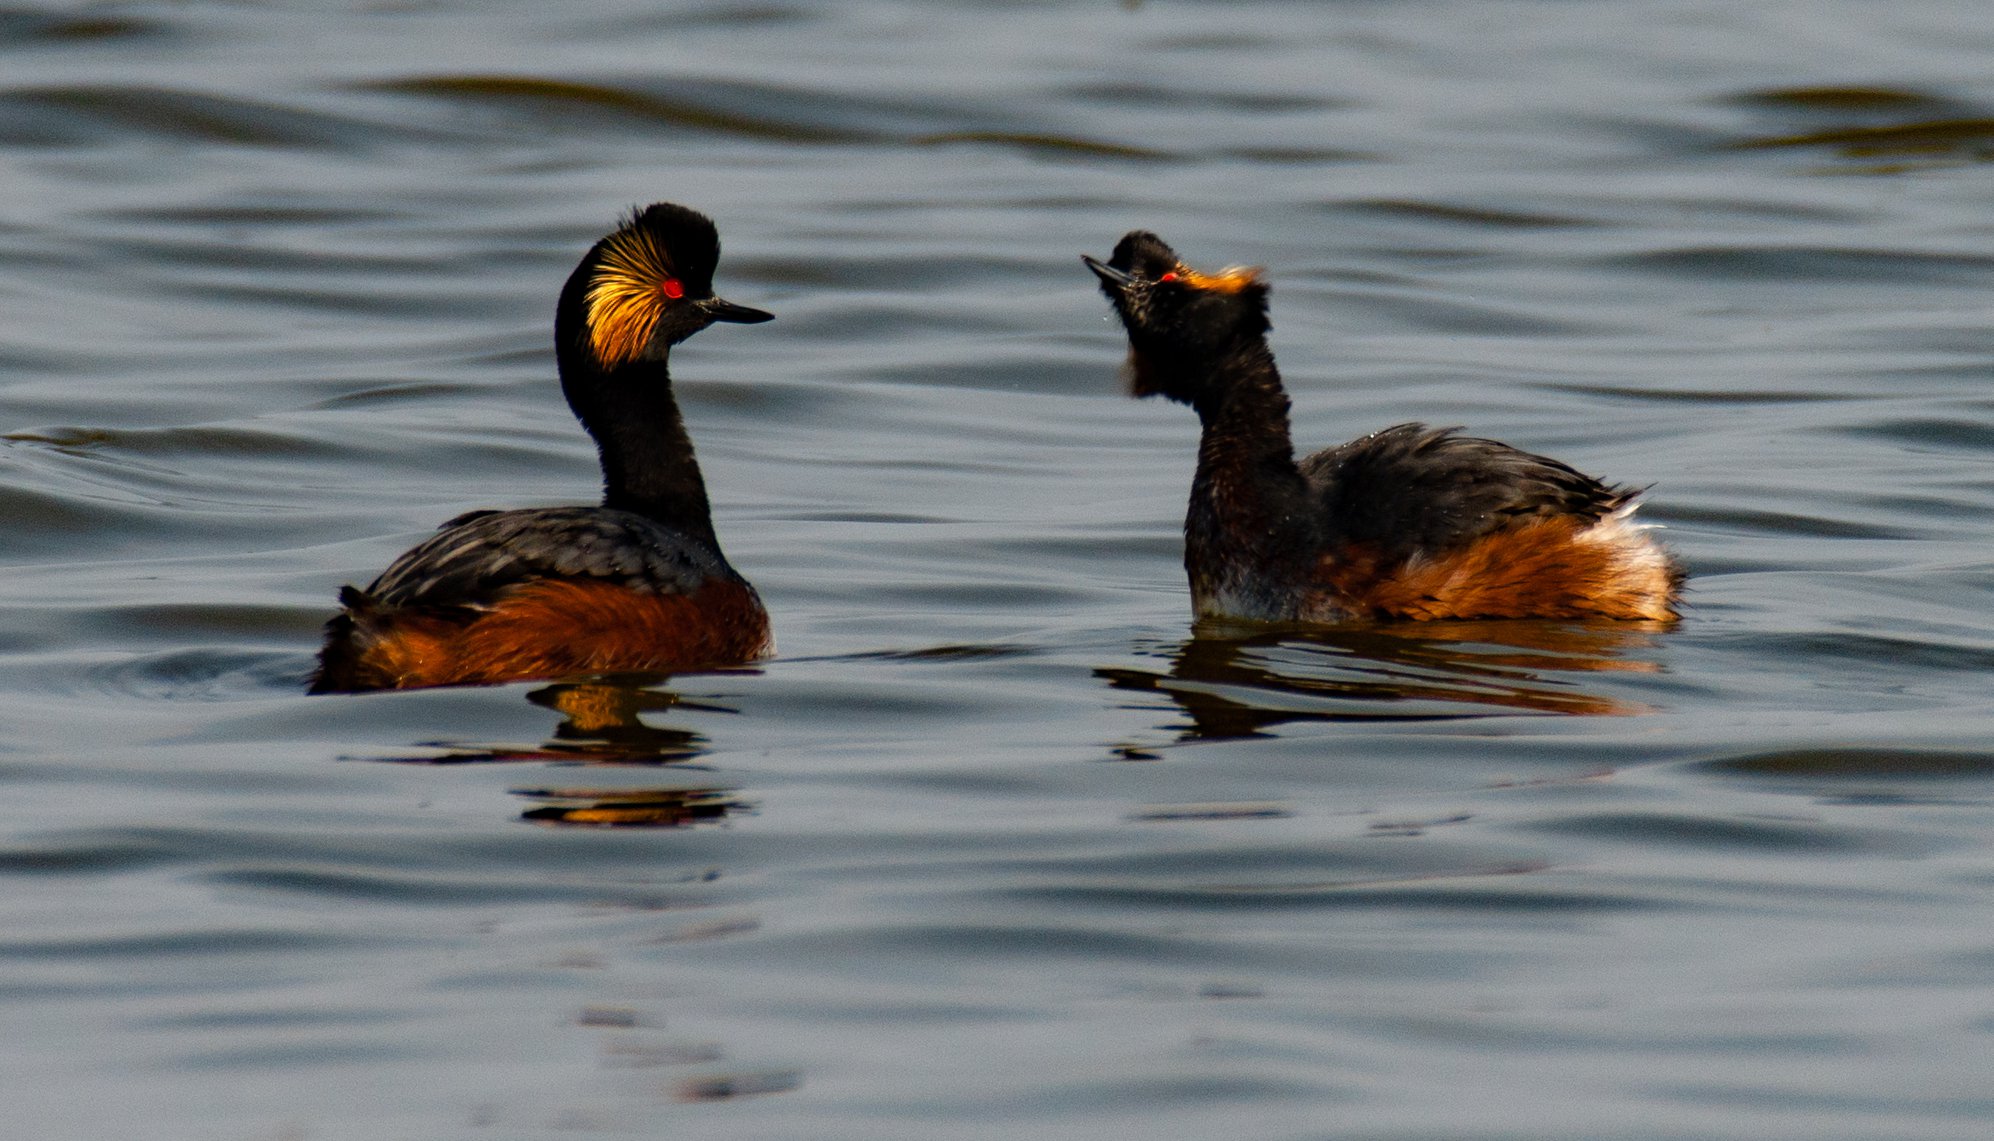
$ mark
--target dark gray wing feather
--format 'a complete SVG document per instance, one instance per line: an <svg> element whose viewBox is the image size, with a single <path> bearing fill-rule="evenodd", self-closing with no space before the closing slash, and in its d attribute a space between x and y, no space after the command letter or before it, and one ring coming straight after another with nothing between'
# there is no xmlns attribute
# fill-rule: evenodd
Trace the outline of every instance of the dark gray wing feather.
<svg viewBox="0 0 1994 1141"><path fill-rule="evenodd" d="M1298 465L1323 504L1325 524L1340 541L1376 545L1388 558L1456 547L1530 517L1559 515L1598 520L1632 499L1639 492L1607 485L1560 462L1485 439L1455 435L1456 430L1408 422L1309 456Z"/></svg>
<svg viewBox="0 0 1994 1141"><path fill-rule="evenodd" d="M544 578L593 579L659 594L691 593L710 577L737 578L717 552L643 516L610 508L577 506L505 511L481 511L459 516L391 564L363 593L377 605L389 607L475 607L491 600L508 587Z"/></svg>

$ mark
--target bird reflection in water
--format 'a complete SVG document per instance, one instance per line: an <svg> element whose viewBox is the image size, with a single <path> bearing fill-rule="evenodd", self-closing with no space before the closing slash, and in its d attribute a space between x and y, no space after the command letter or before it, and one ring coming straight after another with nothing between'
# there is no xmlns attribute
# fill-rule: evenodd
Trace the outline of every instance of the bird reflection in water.
<svg viewBox="0 0 1994 1141"><path fill-rule="evenodd" d="M681 773L696 771L691 764L707 752L707 738L692 729L647 723L643 715L668 710L734 712L725 706L686 700L681 695L636 681L604 680L551 684L526 693L527 700L563 715L548 741L535 745L437 743L433 753L381 759L417 764L544 763L604 768L637 766ZM520 814L523 821L552 826L621 827L673 827L720 819L747 809L730 788L702 782L693 785L589 786L550 786L510 790L536 805Z"/></svg>
<svg viewBox="0 0 1994 1141"><path fill-rule="evenodd" d="M541 803L521 814L521 820L543 825L601 827L675 827L707 821L716 821L747 807L732 797L732 790L722 788L626 789L592 787L586 788L514 789L515 794Z"/></svg>
<svg viewBox="0 0 1994 1141"><path fill-rule="evenodd" d="M1114 667L1094 671L1116 689L1167 695L1191 720L1179 736L1184 742L1250 737L1289 722L1443 720L1515 713L1595 715L1632 715L1653 711L1649 706L1586 688L1585 674L1607 672L1659 673L1661 665L1642 656L1666 624L1488 621L1273 630L1218 622L1200 622L1192 639L1161 654L1170 662L1167 671ZM1122 749L1124 757L1143 759L1140 749Z"/></svg>

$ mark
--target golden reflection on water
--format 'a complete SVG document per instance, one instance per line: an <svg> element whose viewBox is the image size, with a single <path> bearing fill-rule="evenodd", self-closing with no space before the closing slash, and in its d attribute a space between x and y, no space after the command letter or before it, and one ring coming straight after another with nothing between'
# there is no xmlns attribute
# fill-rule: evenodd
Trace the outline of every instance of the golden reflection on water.
<svg viewBox="0 0 1994 1141"><path fill-rule="evenodd" d="M541 825L603 827L673 827L719 819L747 806L732 798L732 790L723 788L652 789L585 787L579 788L513 789L514 794L541 803L523 812L520 819Z"/></svg>
<svg viewBox="0 0 1994 1141"><path fill-rule="evenodd" d="M1114 688L1167 695L1190 719L1190 727L1176 726L1183 741L1259 736L1275 726L1296 721L1405 721L1474 717L1514 711L1571 715L1631 715L1652 712L1652 707L1587 688L1585 675L1609 672L1657 673L1663 667L1644 655L1668 626L1656 623L1585 624L1511 621L1387 625L1308 630L1251 628L1202 622L1189 640L1163 654L1170 664L1163 671L1118 667L1094 671Z"/></svg>
<svg viewBox="0 0 1994 1141"><path fill-rule="evenodd" d="M526 694L527 701L561 714L549 740L536 744L436 744L432 753L378 759L410 764L548 763L609 768L633 766L684 772L709 750L706 736L685 727L651 724L643 715L678 709L733 712L722 706L687 701L680 695L634 679L549 684ZM728 786L702 783L688 786L601 785L516 787L511 794L535 803L519 815L522 821L548 826L617 827L674 827L716 820L749 809Z"/></svg>
<svg viewBox="0 0 1994 1141"><path fill-rule="evenodd" d="M548 740L537 744L432 742L430 752L377 759L413 764L467 764L521 762L571 762L601 765L667 765L693 761L707 753L707 738L692 729L647 723L642 715L672 709L735 712L727 707L687 701L676 693L651 687L643 681L597 681L552 684L527 693L526 700L564 715Z"/></svg>
<svg viewBox="0 0 1994 1141"><path fill-rule="evenodd" d="M559 712L565 717L555 728L546 749L566 751L575 759L625 764L657 764L690 761L706 753L706 738L692 730L673 726L655 726L643 720L643 715L682 707L712 711L722 708L686 702L679 694L630 682L557 683L529 692L528 701Z"/></svg>

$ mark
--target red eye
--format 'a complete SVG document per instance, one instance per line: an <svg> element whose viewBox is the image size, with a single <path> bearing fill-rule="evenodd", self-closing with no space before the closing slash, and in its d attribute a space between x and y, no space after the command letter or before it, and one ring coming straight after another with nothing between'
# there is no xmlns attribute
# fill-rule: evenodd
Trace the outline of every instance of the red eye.
<svg viewBox="0 0 1994 1141"><path fill-rule="evenodd" d="M682 283L676 278L665 278L659 287L665 298L677 300L683 297L685 292Z"/></svg>
<svg viewBox="0 0 1994 1141"><path fill-rule="evenodd" d="M1178 275L1174 272L1166 272L1158 278L1158 282L1173 282L1178 280Z"/></svg>

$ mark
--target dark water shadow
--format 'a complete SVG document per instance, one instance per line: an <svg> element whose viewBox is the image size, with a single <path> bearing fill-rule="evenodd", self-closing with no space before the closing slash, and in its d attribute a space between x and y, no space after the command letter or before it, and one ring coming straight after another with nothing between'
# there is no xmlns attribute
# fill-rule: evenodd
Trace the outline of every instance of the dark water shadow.
<svg viewBox="0 0 1994 1141"><path fill-rule="evenodd" d="M1820 150L1847 162L1849 170L1862 173L1892 173L1928 166L1994 161L1994 117L1985 106L1913 89L1854 85L1750 90L1731 97L1729 103L1777 123L1733 142L1731 150Z"/></svg>
<svg viewBox="0 0 1994 1141"><path fill-rule="evenodd" d="M1659 673L1663 666L1646 655L1667 626L1654 623L1581 624L1525 621L1491 621L1312 629L1264 629L1201 622L1190 640L1163 651L1164 670L1106 666L1094 672L1115 689L1166 695L1189 719L1189 725L1171 724L1181 742L1263 736L1276 726L1297 722L1431 721L1518 714L1620 716L1653 712L1652 707L1603 693L1584 685L1588 673ZM1141 760L1139 749L1129 748L1123 754Z"/></svg>
<svg viewBox="0 0 1994 1141"><path fill-rule="evenodd" d="M548 739L536 744L426 742L422 753L366 758L386 763L432 765L468 765L531 763L597 768L639 767L683 773L707 771L692 764L708 752L708 737L688 727L647 722L644 716L670 710L730 713L737 711L720 705L689 701L674 691L656 688L656 676L642 675L550 684L526 693L526 701L562 715ZM513 795L534 803L519 816L524 821L547 826L618 827L673 827L715 821L749 809L730 786L701 781L691 784L548 785L510 789Z"/></svg>

